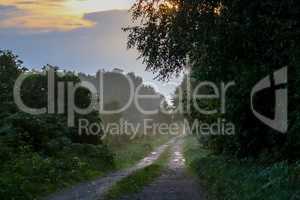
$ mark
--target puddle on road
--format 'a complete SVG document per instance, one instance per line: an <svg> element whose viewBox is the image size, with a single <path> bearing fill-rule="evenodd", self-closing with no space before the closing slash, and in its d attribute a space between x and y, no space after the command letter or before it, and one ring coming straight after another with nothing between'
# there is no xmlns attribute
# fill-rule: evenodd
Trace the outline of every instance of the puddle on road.
<svg viewBox="0 0 300 200"><path fill-rule="evenodd" d="M186 161L182 153L181 152L181 148L180 144L177 144L175 148L175 150L172 156L170 164L170 168L175 169L179 168L183 168L185 167L185 163Z"/></svg>

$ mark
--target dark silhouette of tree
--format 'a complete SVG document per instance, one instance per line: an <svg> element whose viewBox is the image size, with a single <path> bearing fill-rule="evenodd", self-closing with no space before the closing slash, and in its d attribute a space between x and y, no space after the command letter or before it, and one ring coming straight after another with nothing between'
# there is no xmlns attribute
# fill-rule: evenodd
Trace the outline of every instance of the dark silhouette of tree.
<svg viewBox="0 0 300 200"><path fill-rule="evenodd" d="M299 106L299 80L299 69L297 65L299 61L299 20L298 16L300 8L299 2L293 1L270 0L264 1L257 0L251 1L245 0L237 1L215 0L160 0L156 1L138 0L131 9L133 20L141 24L123 29L129 33L128 47L137 49L140 53L140 57L147 66L147 69L157 73L159 78L167 79L183 70L188 63L192 64L190 73L193 87L202 81L224 82L235 81L238 86L234 91L229 91L230 100L227 104L227 112L223 117L235 124L238 131L235 137L210 137L211 146L217 146L218 151L229 152L240 157L251 156L257 157L262 151L278 159L295 159L296 154L299 158L299 153L288 153L291 146L294 151L300 143L288 138L296 138L297 123ZM290 128L288 134L281 134L265 126L254 117L249 105L249 98L252 87L264 77L285 66L289 66L289 77L290 81L289 88L289 116ZM268 115L272 115L274 91L271 90L255 98L255 103L259 105L260 111ZM192 120L199 119L210 121L220 117L220 115L208 118L193 109L187 117Z"/></svg>

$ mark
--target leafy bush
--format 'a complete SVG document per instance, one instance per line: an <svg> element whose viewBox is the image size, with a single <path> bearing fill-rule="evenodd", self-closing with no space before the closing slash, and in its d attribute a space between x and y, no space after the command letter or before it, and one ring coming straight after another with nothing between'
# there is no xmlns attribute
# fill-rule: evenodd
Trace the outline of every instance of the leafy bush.
<svg viewBox="0 0 300 200"><path fill-rule="evenodd" d="M29 147L23 147L20 153L12 155L12 159L0 165L1 174L0 175L0 195L6 199L18 199L27 200L35 199L41 196L81 181L88 180L99 176L105 172L114 169L113 156L108 150L106 146L100 146L81 144L73 144L61 152L60 152L59 156L52 157L48 157L32 151Z"/></svg>
<svg viewBox="0 0 300 200"><path fill-rule="evenodd" d="M18 200L29 200L36 199L41 196L81 181L97 177L106 172L115 168L114 163L114 156L107 146L102 144L99 136L79 136L78 131L78 127L67 127L67 114L54 114L32 115L25 113L19 111L14 103L13 94L14 83L19 75L27 70L22 67L22 63L15 55L8 51L0 51L0 131L0 196L5 199ZM32 74L25 82L22 86L21 91L23 101L29 106L37 108L43 107L47 105L47 76L40 74ZM91 96L88 91L81 89L75 93L75 104L81 108L87 107L91 100ZM76 121L80 117L85 119L89 119L91 123L102 123L97 110L87 115L81 116L75 115ZM79 77L71 73L67 73L64 77L56 75L56 80L77 83L80 81ZM49 66L44 68L45 72L50 68L57 72L57 68ZM65 103L65 107L69 106Z"/></svg>

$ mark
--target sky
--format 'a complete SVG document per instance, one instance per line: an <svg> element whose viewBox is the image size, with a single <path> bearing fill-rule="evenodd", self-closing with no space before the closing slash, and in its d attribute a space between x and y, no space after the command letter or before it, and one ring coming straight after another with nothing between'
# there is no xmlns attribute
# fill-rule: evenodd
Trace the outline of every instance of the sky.
<svg viewBox="0 0 300 200"><path fill-rule="evenodd" d="M155 75L150 72L145 72L145 67L140 61L136 60L138 53L134 50L127 50L126 45L127 37L127 33L122 32L121 28L131 25L130 17L128 10L134 2L134 0L0 0L0 49L8 49L16 53L28 68L40 68L47 64L58 66L63 69L72 70L92 74L101 69L110 70L116 68L120 68L127 72L134 72L144 78L145 82L155 86L157 90L169 98L171 94L180 80L173 80L169 83L165 83L152 80Z"/></svg>
<svg viewBox="0 0 300 200"><path fill-rule="evenodd" d="M0 0L0 4L2 13L0 14L1 18L0 23L0 27L22 27L35 29L58 30L68 30L75 29L81 27L89 27L93 26L93 22L88 20L84 19L84 14L89 13L117 9L129 9L134 2L134 0Z"/></svg>

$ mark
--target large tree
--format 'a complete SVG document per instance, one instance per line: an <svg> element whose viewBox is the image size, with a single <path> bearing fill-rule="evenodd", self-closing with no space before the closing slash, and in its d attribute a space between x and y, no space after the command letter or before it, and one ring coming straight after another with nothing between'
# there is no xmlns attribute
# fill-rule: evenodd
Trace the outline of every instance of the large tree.
<svg viewBox="0 0 300 200"><path fill-rule="evenodd" d="M296 126L299 97L299 70L296 66L299 61L299 17L300 7L299 2L292 0L287 1L275 0L261 1L257 0L145 0L137 0L132 9L133 20L140 23L136 26L125 28L129 33L128 48L137 48L148 70L155 71L160 79L167 79L183 70L188 62L192 64L191 75L194 86L201 81L207 80L216 82L225 81L235 81L239 87L234 91L229 93L231 100L227 105L230 112L224 116L229 120L234 122L237 126L238 133L234 138L213 137L211 141L222 151L228 150L241 156L256 155L264 150L272 154L276 154L293 146L287 139L287 135L280 134L268 128L253 117L249 105L250 92L255 83L267 75L285 66L289 66L289 97L290 111L289 115L290 129L288 136L295 135ZM268 112L274 102L270 102L269 99L274 99L274 93L267 93L267 96L256 99L262 110ZM197 112L189 113L191 118L206 118Z"/></svg>

